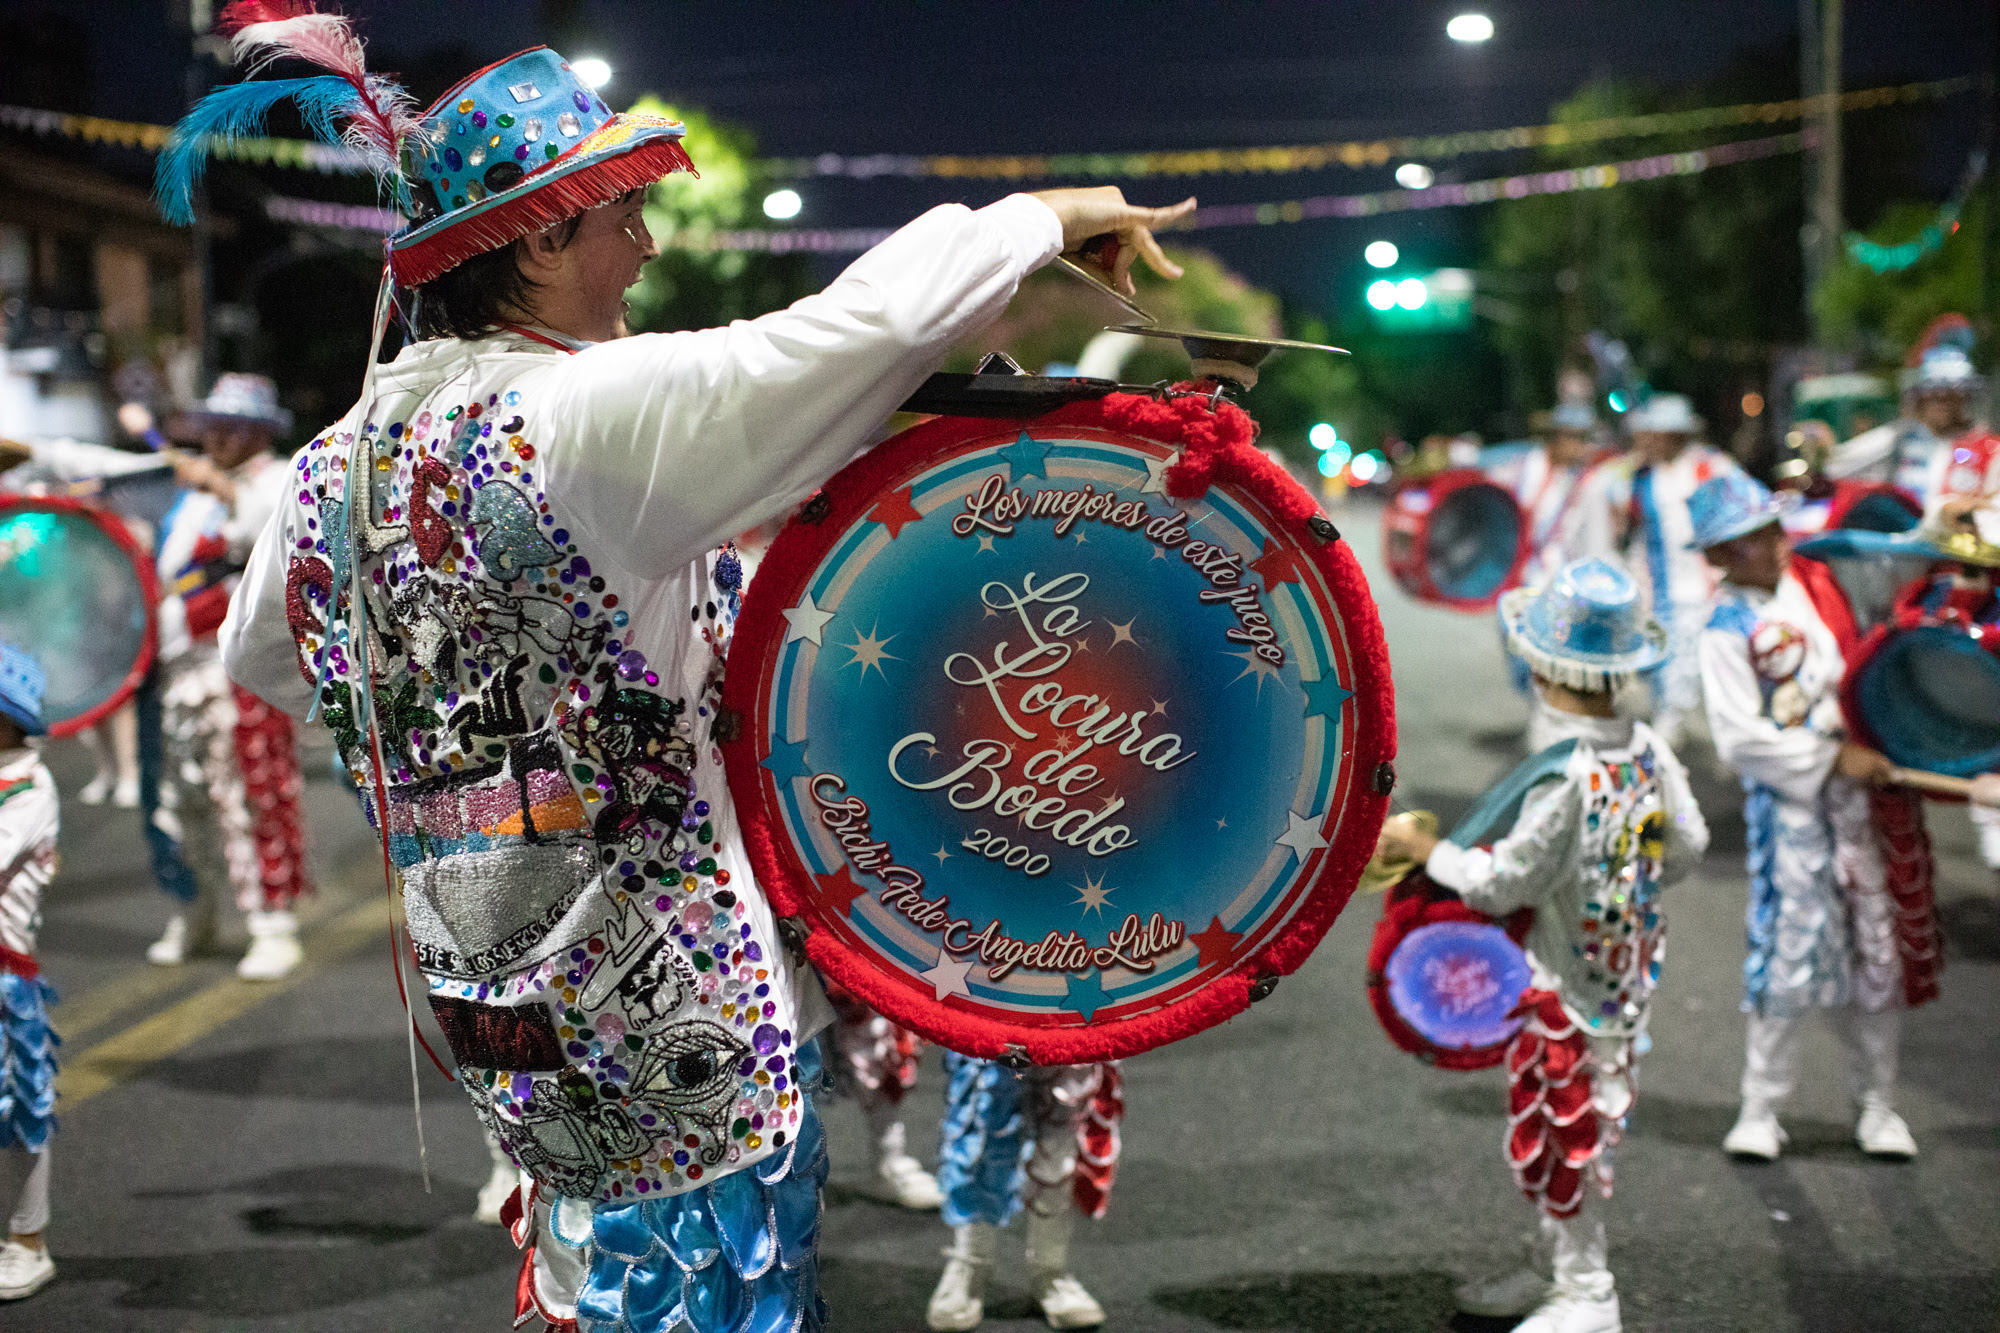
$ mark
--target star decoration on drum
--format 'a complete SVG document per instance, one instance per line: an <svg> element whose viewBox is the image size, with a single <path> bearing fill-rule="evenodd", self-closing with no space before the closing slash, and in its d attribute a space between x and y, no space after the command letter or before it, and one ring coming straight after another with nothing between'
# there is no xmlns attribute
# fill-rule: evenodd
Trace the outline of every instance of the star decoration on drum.
<svg viewBox="0 0 2000 1333"><path fill-rule="evenodd" d="M42 717L52 738L75 734L119 709L144 679L155 656L157 588L153 562L116 514L65 497L0 496L0 638L31 654L48 677Z"/></svg>
<svg viewBox="0 0 2000 1333"><path fill-rule="evenodd" d="M913 428L849 466L779 535L747 592L730 657L718 733L760 881L781 914L802 918L813 963L895 1021L965 1053L1071 1063L1135 1054L1228 1018L1305 959L1346 901L1379 829L1393 772L1393 700L1379 620L1359 565L1301 488L1251 446L1248 417L1208 396L1114 395L1027 423L940 417Z"/></svg>

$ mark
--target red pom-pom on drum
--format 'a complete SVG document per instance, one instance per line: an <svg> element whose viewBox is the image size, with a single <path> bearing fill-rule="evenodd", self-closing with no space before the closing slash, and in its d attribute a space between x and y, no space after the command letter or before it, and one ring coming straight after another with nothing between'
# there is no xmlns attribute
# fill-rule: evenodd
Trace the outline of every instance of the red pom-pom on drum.
<svg viewBox="0 0 2000 1333"><path fill-rule="evenodd" d="M1404 482L1393 493L1382 523L1385 562L1399 585L1414 598L1469 612L1490 611L1502 592L1518 583L1530 552L1527 526L1514 496L1476 469L1460 468Z"/></svg>

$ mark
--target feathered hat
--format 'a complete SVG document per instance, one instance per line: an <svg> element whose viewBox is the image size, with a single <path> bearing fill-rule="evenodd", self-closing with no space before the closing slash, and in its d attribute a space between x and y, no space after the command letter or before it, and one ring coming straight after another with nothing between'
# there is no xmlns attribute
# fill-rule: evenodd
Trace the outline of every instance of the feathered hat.
<svg viewBox="0 0 2000 1333"><path fill-rule="evenodd" d="M214 89L181 120L156 169L156 194L165 217L179 224L192 222L195 193L212 143L258 133L269 110L280 101L295 101L315 137L356 151L412 224L390 241L389 267L396 282L408 287L427 283L467 259L598 206L692 164L679 143L686 131L681 122L657 116L614 113L574 73L566 60L546 47L531 48L470 75L420 115L408 92L393 80L366 70L363 45L346 15L316 10L310 0L233 0L221 13L215 31L230 38L232 58L252 76L283 56L297 58L331 71L318 77L243 82Z"/></svg>
<svg viewBox="0 0 2000 1333"><path fill-rule="evenodd" d="M1900 379L1904 391L1947 390L1976 394L1985 387L1984 377L1978 374L1970 358L1977 336L1969 321L1961 314L1940 315L1931 322L1909 352Z"/></svg>

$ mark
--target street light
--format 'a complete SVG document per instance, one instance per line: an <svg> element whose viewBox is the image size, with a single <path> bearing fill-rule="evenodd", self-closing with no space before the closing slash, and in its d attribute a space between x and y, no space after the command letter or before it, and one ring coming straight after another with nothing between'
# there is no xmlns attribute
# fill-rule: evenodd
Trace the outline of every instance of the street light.
<svg viewBox="0 0 2000 1333"><path fill-rule="evenodd" d="M1393 308L1397 302L1397 283L1387 279L1379 279L1368 286L1365 293L1366 300L1371 307L1379 311L1386 311Z"/></svg>
<svg viewBox="0 0 2000 1333"><path fill-rule="evenodd" d="M1408 277L1394 284L1394 303L1404 309L1413 311L1422 308L1429 298L1429 292L1423 280L1415 277Z"/></svg>
<svg viewBox="0 0 2000 1333"><path fill-rule="evenodd" d="M600 58L586 57L571 62L570 69L582 83L594 90L604 86L612 79L612 71L607 62Z"/></svg>
<svg viewBox="0 0 2000 1333"><path fill-rule="evenodd" d="M1399 258L1399 248L1393 243L1386 240L1377 240L1368 244L1364 250L1364 258L1369 265L1376 268L1387 268L1393 266Z"/></svg>
<svg viewBox="0 0 2000 1333"><path fill-rule="evenodd" d="M1470 44L1488 41L1494 34L1494 25L1487 15L1477 12L1460 14L1454 17L1447 24L1447 34L1452 40Z"/></svg>
<svg viewBox="0 0 2000 1333"><path fill-rule="evenodd" d="M780 189L767 195L763 201L763 210L766 216L775 220L786 220L796 217L802 209L802 199L798 192L790 189Z"/></svg>
<svg viewBox="0 0 2000 1333"><path fill-rule="evenodd" d="M1309 441L1313 448L1324 451L1331 448L1338 440L1337 430L1331 423L1321 422L1311 427L1308 434Z"/></svg>
<svg viewBox="0 0 2000 1333"><path fill-rule="evenodd" d="M1412 190L1421 190L1429 188L1434 182L1434 172L1424 164L1410 161L1398 167L1395 173L1395 178L1399 185Z"/></svg>

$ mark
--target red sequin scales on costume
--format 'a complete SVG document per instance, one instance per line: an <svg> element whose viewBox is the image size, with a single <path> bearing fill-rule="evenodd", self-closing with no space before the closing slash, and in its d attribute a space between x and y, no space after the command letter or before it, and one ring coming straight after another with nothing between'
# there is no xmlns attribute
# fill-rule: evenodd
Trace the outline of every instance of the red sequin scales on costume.
<svg viewBox="0 0 2000 1333"><path fill-rule="evenodd" d="M294 727L289 717L241 687L231 687L238 714L233 737L236 758L241 770L252 820L263 891L263 910L287 910L300 895L311 890L306 868L303 818L301 806L302 779L296 756Z"/></svg>
<svg viewBox="0 0 2000 1333"><path fill-rule="evenodd" d="M1509 1127L1505 1151L1521 1191L1551 1218L1573 1218L1583 1205L1586 1177L1594 1177L1604 1197L1611 1196L1611 1170L1604 1154L1618 1139L1617 1123L1599 1114L1595 1104L1595 1061L1585 1035L1564 1010L1556 992L1530 988L1511 1013L1526 1020L1511 1042L1506 1056L1510 1080Z"/></svg>

